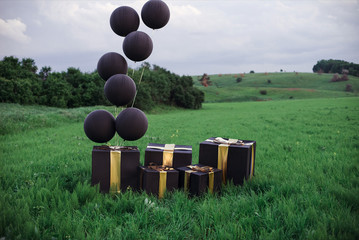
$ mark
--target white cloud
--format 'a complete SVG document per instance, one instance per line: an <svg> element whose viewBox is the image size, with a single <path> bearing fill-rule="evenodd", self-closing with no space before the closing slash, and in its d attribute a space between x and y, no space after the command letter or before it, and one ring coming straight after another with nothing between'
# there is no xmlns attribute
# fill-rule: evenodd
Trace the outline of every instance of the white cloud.
<svg viewBox="0 0 359 240"><path fill-rule="evenodd" d="M12 19L4 20L0 18L0 35L4 36L4 37L15 41L19 43L27 43L30 41L30 37L25 34L26 29L26 25L19 19Z"/></svg>
<svg viewBox="0 0 359 240"><path fill-rule="evenodd" d="M141 21L140 30L149 34L153 41L154 49L147 61L164 67L170 70L183 74L227 72L276 71L281 68L292 67L299 71L310 71L317 60L331 58L359 62L359 33L356 28L359 24L359 2L346 0L340 1L323 0L301 1L275 0L271 1L255 0L190 1L186 0L177 1L165 0L170 9L171 15L169 23L162 29L156 30L148 29ZM106 52L113 51L123 54L122 47L123 38L112 32L108 21L113 10L124 5L134 8L140 16L142 6L147 0L97 1L93 0L89 1L78 0L66 1L59 0L45 1L32 1L25 6L18 1L0 1L0 54L22 53L24 57L40 58L46 55L43 65L49 65L56 69L56 64L79 67L83 70L93 70L99 57ZM11 39L9 34L4 31L4 26L14 31ZM13 19L16 23L1 19Z"/></svg>

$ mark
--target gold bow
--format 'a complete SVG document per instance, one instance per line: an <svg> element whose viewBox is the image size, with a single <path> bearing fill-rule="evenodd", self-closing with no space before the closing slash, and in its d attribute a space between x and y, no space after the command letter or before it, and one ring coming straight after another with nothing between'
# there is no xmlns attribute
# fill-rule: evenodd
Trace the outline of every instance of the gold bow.
<svg viewBox="0 0 359 240"><path fill-rule="evenodd" d="M244 145L243 141L241 140L235 139L231 139L225 140L224 138L218 137L214 139L213 142L216 143L222 144L235 145Z"/></svg>

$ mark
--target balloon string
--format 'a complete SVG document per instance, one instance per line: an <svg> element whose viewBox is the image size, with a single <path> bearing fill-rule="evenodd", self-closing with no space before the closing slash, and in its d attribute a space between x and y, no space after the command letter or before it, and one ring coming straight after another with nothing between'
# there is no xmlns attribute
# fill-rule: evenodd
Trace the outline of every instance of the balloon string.
<svg viewBox="0 0 359 240"><path fill-rule="evenodd" d="M142 70L139 81L138 86L136 90L135 96L133 102L132 101L132 106L130 107L133 107L136 99L139 87L141 83L144 72L145 67L143 67Z"/></svg>
<svg viewBox="0 0 359 240"><path fill-rule="evenodd" d="M121 142L121 145L119 145L120 143L119 144L120 139L120 136L118 136L118 140L117 144L120 146L123 146L125 144ZM121 108L121 113L123 110L123 105Z"/></svg>
<svg viewBox="0 0 359 240"><path fill-rule="evenodd" d="M115 143L117 147L119 144L119 136L117 136L116 132L115 135ZM116 105L115 108L115 118L116 120L118 113L117 115L118 109Z"/></svg>

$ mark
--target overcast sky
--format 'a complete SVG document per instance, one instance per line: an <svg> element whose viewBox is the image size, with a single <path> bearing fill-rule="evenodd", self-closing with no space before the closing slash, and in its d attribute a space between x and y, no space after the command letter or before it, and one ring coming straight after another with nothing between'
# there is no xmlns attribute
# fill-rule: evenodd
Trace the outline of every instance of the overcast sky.
<svg viewBox="0 0 359 240"><path fill-rule="evenodd" d="M321 59L338 59L359 63L359 1L355 0L262 0L214 1L216 0L199 1L167 0L171 15L169 22L165 27L158 30L149 29L141 21L139 30L148 33L152 39L154 47L151 56L144 61L158 65L178 74L193 75L208 73L239 73L253 71L257 72L294 71L311 72L314 64ZM84 72L91 72L95 70L99 58L107 52L117 52L124 56L122 48L123 37L116 35L110 27L109 20L112 11L120 6L130 6L140 14L142 7L146 1L93 1L49 0L45 1L29 0L0 0L0 58L11 56L34 59L39 69L44 66L50 66L53 71L66 71L68 67L75 67ZM142 63L135 63L127 59L129 66L138 67Z"/></svg>

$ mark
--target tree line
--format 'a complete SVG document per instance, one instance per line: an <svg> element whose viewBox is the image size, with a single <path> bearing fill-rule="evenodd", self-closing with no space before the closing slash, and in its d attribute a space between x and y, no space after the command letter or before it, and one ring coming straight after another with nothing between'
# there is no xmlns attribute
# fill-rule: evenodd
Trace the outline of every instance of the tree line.
<svg viewBox="0 0 359 240"><path fill-rule="evenodd" d="M324 73L337 73L341 74L342 73L351 75L359 77L359 64L356 64L352 62L349 62L341 60L334 60L332 59L326 60L323 59L319 61L313 66L313 72Z"/></svg>
<svg viewBox="0 0 359 240"><path fill-rule="evenodd" d="M13 56L6 56L0 62L0 101L4 102L24 104L34 104L65 108L72 108L84 106L103 105L112 105L106 98L104 94L104 86L105 82L98 74L96 70L90 73L83 73L78 69L70 66L67 71L57 72L53 72L50 66L41 67L40 72L33 59L29 58L24 58L21 60ZM173 105L185 108L197 109L200 108L204 99L204 93L193 86L193 79L189 76L180 76L156 65L151 66L149 63L143 63L139 69L129 69L128 75L135 81L138 91L134 106L144 110L150 110L157 104ZM141 74L143 74L141 83L139 84Z"/></svg>

